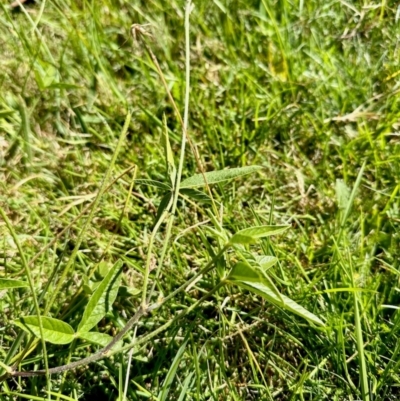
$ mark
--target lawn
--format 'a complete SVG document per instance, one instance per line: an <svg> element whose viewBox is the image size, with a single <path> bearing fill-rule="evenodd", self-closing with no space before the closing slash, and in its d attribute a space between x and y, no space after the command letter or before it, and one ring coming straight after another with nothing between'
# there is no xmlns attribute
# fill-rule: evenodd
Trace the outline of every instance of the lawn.
<svg viewBox="0 0 400 401"><path fill-rule="evenodd" d="M399 65L400 9L396 2L253 0L196 0L185 8L185 0L28 1L21 6L11 0L0 3L0 340L0 400L289 400L386 401L400 398L400 315L400 247L400 74Z"/></svg>

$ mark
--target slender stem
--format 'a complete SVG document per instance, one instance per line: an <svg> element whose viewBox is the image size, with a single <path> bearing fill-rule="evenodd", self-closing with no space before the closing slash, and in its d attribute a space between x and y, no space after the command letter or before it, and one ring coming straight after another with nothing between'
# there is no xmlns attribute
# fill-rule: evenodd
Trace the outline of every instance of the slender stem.
<svg viewBox="0 0 400 401"><path fill-rule="evenodd" d="M171 211L171 215L168 221L166 231L165 239L159 260L155 277L149 296L148 302L150 302L155 286L160 274L161 270L168 248L175 216L179 194L180 185L182 174L185 155L186 142L188 138L187 132L188 132L189 111L190 93L190 22L191 0L186 1L185 16L185 90L184 113L183 122L181 118L180 119L182 126L182 133L180 155L177 173L174 185L172 210ZM172 102L173 100L172 96L169 95ZM179 111L178 114L180 116Z"/></svg>
<svg viewBox="0 0 400 401"><path fill-rule="evenodd" d="M149 276L151 267L152 257L152 253L154 242L155 237L161 225L165 220L167 218L169 209L171 208L172 198L171 198L170 202L159 219L154 227L150 236L149 246L148 247L146 261L145 272L143 284L142 297L142 308L145 309L146 305L147 289Z"/></svg>

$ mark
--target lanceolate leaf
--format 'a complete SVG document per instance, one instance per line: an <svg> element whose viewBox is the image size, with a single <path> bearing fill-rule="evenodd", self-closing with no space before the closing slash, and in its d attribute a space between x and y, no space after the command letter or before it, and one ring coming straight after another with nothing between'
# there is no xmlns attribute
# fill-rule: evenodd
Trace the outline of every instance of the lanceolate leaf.
<svg viewBox="0 0 400 401"><path fill-rule="evenodd" d="M239 262L234 265L228 277L228 280L235 282L237 281L241 281L258 282L262 281L262 278L259 272L255 269L251 267L247 264L243 262Z"/></svg>
<svg viewBox="0 0 400 401"><path fill-rule="evenodd" d="M90 331L111 309L117 295L120 283L122 262L118 261L110 270L98 287L96 289L90 298L85 310L81 321L78 327L78 332L82 333Z"/></svg>
<svg viewBox="0 0 400 401"><path fill-rule="evenodd" d="M109 335L104 333L94 332L78 332L77 335L79 338L87 341L93 344L98 345L102 347L104 347L109 344L112 340L114 338Z"/></svg>
<svg viewBox="0 0 400 401"><path fill-rule="evenodd" d="M0 281L0 290L8 289L13 288L18 288L29 287L29 285L27 282L19 280L7 279L1 278Z"/></svg>
<svg viewBox="0 0 400 401"><path fill-rule="evenodd" d="M161 200L161 201L157 210L156 219L155 218L156 224L158 221L164 212L164 211L168 209L168 205L170 208L172 204L171 202L172 196L172 192L170 191L166 193Z"/></svg>
<svg viewBox="0 0 400 401"><path fill-rule="evenodd" d="M67 344L73 341L75 337L75 333L72 327L68 324L60 320L48 317L41 316L41 320L43 329L44 340L54 344ZM40 333L39 320L37 316L27 316L25 317L21 317L19 321L15 321L15 324L20 327L26 331L33 333L36 337L40 338Z"/></svg>
<svg viewBox="0 0 400 401"><path fill-rule="evenodd" d="M205 193L201 191L195 189L189 188L182 188L181 190L180 188L180 193L187 196L192 199L203 203L209 204L213 203L210 197Z"/></svg>
<svg viewBox="0 0 400 401"><path fill-rule="evenodd" d="M265 284L260 282L259 283L250 281L234 281L234 285L235 284L250 291L262 296L264 298L270 302L275 305L298 315L305 319L318 325L324 326L325 325L318 317L301 306L291 299L282 294L279 296Z"/></svg>
<svg viewBox="0 0 400 401"><path fill-rule="evenodd" d="M262 226L256 226L248 228L241 230L232 236L229 243L236 244L246 244L254 242L258 239L270 236L279 234L287 230L291 226L287 225L277 226L264 225Z"/></svg>
<svg viewBox="0 0 400 401"><path fill-rule="evenodd" d="M265 271L267 270L271 267L277 263L278 259L275 257L273 256L264 255L260 256L257 256L256 259L257 262L264 272Z"/></svg>
<svg viewBox="0 0 400 401"><path fill-rule="evenodd" d="M157 187L163 190L167 191L171 191L171 186L170 186L167 184L159 181L147 179L136 179L135 182L136 184L140 184L144 185Z"/></svg>
<svg viewBox="0 0 400 401"><path fill-rule="evenodd" d="M233 282L248 282L263 283L275 293L281 300L283 303L283 300L279 291L274 284L270 278L266 273L265 270L260 267L252 266L248 263L238 262L232 269L227 279Z"/></svg>
<svg viewBox="0 0 400 401"><path fill-rule="evenodd" d="M208 184L213 184L226 181L235 178L253 173L261 169L261 166L246 166L248 167L236 168L216 171L206 172L203 177L203 174L197 174L182 181L180 185L181 188L192 188L199 187L205 185L204 176L205 176Z"/></svg>

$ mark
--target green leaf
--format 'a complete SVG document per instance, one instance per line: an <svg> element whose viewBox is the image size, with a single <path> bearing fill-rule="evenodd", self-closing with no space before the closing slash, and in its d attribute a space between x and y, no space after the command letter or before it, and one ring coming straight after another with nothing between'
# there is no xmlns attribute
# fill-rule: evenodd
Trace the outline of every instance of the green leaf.
<svg viewBox="0 0 400 401"><path fill-rule="evenodd" d="M338 203L339 209L344 210L347 208L350 198L350 191L349 189L343 180L337 178L336 183L336 195Z"/></svg>
<svg viewBox="0 0 400 401"><path fill-rule="evenodd" d="M259 271L249 266L247 263L243 262L239 262L235 264L227 278L228 280L236 282L237 281L261 282L263 279Z"/></svg>
<svg viewBox="0 0 400 401"><path fill-rule="evenodd" d="M261 296L267 300L271 303L281 308L289 311L296 314L301 317L305 319L318 325L325 326L325 325L317 316L310 312L300 305L288 297L282 294L278 295L271 289L265 284L261 282L247 281L234 281L233 283L243 288L248 290Z"/></svg>
<svg viewBox="0 0 400 401"><path fill-rule="evenodd" d="M0 290L14 288L18 288L29 287L29 285L27 282L19 280L8 279L0 278Z"/></svg>
<svg viewBox="0 0 400 401"><path fill-rule="evenodd" d="M68 324L60 320L48 317L41 316L41 319L43 331L44 339L46 341L55 344L67 344L73 341L75 337L75 333L72 327ZM22 318L18 321L13 322L21 328L26 331L33 333L36 337L41 338L39 323L39 320L37 316L27 316Z"/></svg>
<svg viewBox="0 0 400 401"><path fill-rule="evenodd" d="M165 191L171 191L172 188L169 185L159 181L147 179L136 179L135 182L136 184L140 184L150 186L156 187L161 189Z"/></svg>
<svg viewBox="0 0 400 401"><path fill-rule="evenodd" d="M289 225L277 226L264 225L262 226L256 226L241 230L232 236L230 240L230 244L239 244L246 245L244 244L254 243L257 239L279 234L285 231L290 227Z"/></svg>
<svg viewBox="0 0 400 401"><path fill-rule="evenodd" d="M262 256L256 255L255 257L257 263L264 272L277 263L278 259L277 258L273 256L263 255Z"/></svg>
<svg viewBox="0 0 400 401"><path fill-rule="evenodd" d="M116 299L121 279L122 268L122 261L118 261L110 270L91 296L83 314L82 319L78 327L78 331L79 335L84 332L88 332L110 311L115 300Z"/></svg>
<svg viewBox="0 0 400 401"><path fill-rule="evenodd" d="M180 190L180 194L183 195L187 196L192 199L203 203L209 204L213 203L210 197L205 193L201 191L195 189L187 188L183 188L181 189Z"/></svg>
<svg viewBox="0 0 400 401"><path fill-rule="evenodd" d="M158 207L155 221L158 222L165 210L166 211L167 210L168 206L172 207L170 202L172 198L172 192L167 192L163 197Z"/></svg>
<svg viewBox="0 0 400 401"><path fill-rule="evenodd" d="M1 109L0 112L0 118L4 118L10 116L15 113L15 110L11 109Z"/></svg>
<svg viewBox="0 0 400 401"><path fill-rule="evenodd" d="M281 295L279 291L268 275L266 274L265 270L260 267L252 266L248 263L238 262L232 269L227 279L234 282L239 281L247 281L251 282L262 283L268 287L274 292L276 296L281 297Z"/></svg>
<svg viewBox="0 0 400 401"><path fill-rule="evenodd" d="M215 171L207 172L204 175L206 178L208 184L213 184L226 181L231 179L250 174L259 170L263 167L260 166L249 166L245 167L237 168ZM201 186L205 185L203 174L197 174L182 181L180 185L181 188L192 188Z"/></svg>
<svg viewBox="0 0 400 401"><path fill-rule="evenodd" d="M113 337L109 335L104 333L94 332L77 332L77 337L83 340L90 342L90 343L104 347L110 343L112 341Z"/></svg>
<svg viewBox="0 0 400 401"><path fill-rule="evenodd" d="M187 339L181 346L178 351L172 363L162 386L162 389L158 397L158 400L163 401L164 401L171 398L168 398L169 391L172 384L178 368L182 358L187 344Z"/></svg>

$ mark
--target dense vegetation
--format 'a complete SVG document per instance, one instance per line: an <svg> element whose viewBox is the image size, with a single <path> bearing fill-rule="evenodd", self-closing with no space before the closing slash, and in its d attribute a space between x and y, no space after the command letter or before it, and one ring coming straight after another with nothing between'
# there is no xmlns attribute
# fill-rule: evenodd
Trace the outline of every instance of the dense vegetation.
<svg viewBox="0 0 400 401"><path fill-rule="evenodd" d="M42 1L0 6L0 215L1 358L2 376L0 400L118 400L394 400L399 398L399 295L400 152L399 57L400 13L396 2L253 0L196 0L190 16L190 89L188 142L182 166L182 180L199 173L196 182L204 183L203 172L257 166L252 173L182 191L178 199L173 192L182 139L182 125L168 91L184 118L188 55L185 51L185 0L106 0L98 1ZM148 306L147 299L158 308L145 310L125 336L104 358L52 376L14 377L14 373L56 367L93 355L123 328L135 313ZM270 298L243 285L235 285L232 274L259 262L266 269L258 276L271 290ZM65 341L41 341L47 317L63 321ZM276 236L253 238L234 234L249 227L279 225ZM115 298L112 309L97 311L100 320L89 323L89 312ZM96 333L76 338L67 329L79 330L85 324ZM43 321L35 332L34 317L38 308ZM305 309L292 310L286 302L289 298ZM191 278L196 279L180 292L172 293ZM135 28L136 38L131 37L131 24L141 24Z"/></svg>

